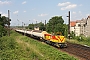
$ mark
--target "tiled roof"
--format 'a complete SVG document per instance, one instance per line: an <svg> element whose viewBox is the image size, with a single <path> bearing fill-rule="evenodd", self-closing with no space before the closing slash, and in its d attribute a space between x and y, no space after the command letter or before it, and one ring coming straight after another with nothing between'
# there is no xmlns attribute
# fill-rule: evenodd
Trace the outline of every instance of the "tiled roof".
<svg viewBox="0 0 90 60"><path fill-rule="evenodd" d="M76 21L71 21L70 24L71 27L74 27L76 25Z"/></svg>

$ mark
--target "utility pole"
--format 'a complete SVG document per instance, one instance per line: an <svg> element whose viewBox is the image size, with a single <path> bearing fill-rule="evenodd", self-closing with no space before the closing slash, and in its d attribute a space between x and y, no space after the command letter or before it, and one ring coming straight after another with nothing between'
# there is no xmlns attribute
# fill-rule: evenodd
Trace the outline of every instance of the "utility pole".
<svg viewBox="0 0 90 60"><path fill-rule="evenodd" d="M25 22L24 24L24 37L26 33L25 30Z"/></svg>
<svg viewBox="0 0 90 60"><path fill-rule="evenodd" d="M8 36L10 36L10 11L8 9Z"/></svg>
<svg viewBox="0 0 90 60"><path fill-rule="evenodd" d="M68 17L67 15L68 19L68 37L70 41L70 10L68 13Z"/></svg>
<svg viewBox="0 0 90 60"><path fill-rule="evenodd" d="M36 23L37 25L37 20Z"/></svg>
<svg viewBox="0 0 90 60"><path fill-rule="evenodd" d="M1 19L1 15L0 13L0 17Z"/></svg>
<svg viewBox="0 0 90 60"><path fill-rule="evenodd" d="M45 32L46 30L46 19L45 21Z"/></svg>
<svg viewBox="0 0 90 60"><path fill-rule="evenodd" d="M23 21L22 23L22 30L23 28Z"/></svg>

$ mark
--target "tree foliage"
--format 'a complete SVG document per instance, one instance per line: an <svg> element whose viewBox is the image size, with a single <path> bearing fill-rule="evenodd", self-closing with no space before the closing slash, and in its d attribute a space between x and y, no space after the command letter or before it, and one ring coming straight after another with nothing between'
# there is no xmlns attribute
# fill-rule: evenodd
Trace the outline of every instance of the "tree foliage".
<svg viewBox="0 0 90 60"><path fill-rule="evenodd" d="M45 28L44 23L41 22L36 24L31 23L33 24L29 24L28 28L33 30L35 26L36 27L39 27L40 30L45 30Z"/></svg>
<svg viewBox="0 0 90 60"><path fill-rule="evenodd" d="M34 29L34 24L32 23L33 24L29 24L28 28L32 30Z"/></svg>
<svg viewBox="0 0 90 60"><path fill-rule="evenodd" d="M40 30L45 30L45 27L43 23L41 22L39 23L38 24Z"/></svg>
<svg viewBox="0 0 90 60"><path fill-rule="evenodd" d="M63 36L65 31L64 21L62 17L63 16L54 16L56 17L52 17L47 24L47 31L49 32L58 33L56 32L61 32Z"/></svg>
<svg viewBox="0 0 90 60"><path fill-rule="evenodd" d="M1 17L0 15L0 37L7 35L7 25L11 25L10 24L11 19L8 20L8 17L3 16Z"/></svg>

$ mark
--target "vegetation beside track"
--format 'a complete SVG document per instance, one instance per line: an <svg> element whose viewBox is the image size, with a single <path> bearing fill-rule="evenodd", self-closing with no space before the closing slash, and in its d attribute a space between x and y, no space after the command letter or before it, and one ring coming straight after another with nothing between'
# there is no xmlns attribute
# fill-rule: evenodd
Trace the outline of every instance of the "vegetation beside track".
<svg viewBox="0 0 90 60"><path fill-rule="evenodd" d="M67 39L65 40L68 42L79 44L83 45L90 46L90 37L82 37L81 39L77 38L79 39L69 39L71 40Z"/></svg>
<svg viewBox="0 0 90 60"><path fill-rule="evenodd" d="M9 36L5 36L0 38L0 60L76 60L74 57L70 56L65 53L61 52L58 50L54 48L53 47L46 44L42 42L38 42L38 41L25 36L21 36L23 35L17 33L13 31L10 36L9 38Z"/></svg>

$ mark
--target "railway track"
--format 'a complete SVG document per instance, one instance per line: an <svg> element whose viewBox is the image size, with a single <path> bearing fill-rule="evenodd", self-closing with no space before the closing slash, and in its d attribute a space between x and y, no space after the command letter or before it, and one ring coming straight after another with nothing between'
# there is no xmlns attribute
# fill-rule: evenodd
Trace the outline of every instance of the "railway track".
<svg viewBox="0 0 90 60"><path fill-rule="evenodd" d="M67 48L63 48L63 49L58 48L58 50L61 50L73 55L79 57L80 59L81 60L90 60L90 47L88 47L77 44L67 42ZM35 39L41 42L42 41L38 38L33 38ZM26 34L25 35L29 37L31 36L27 34ZM56 48L57 47L53 46L54 47ZM23 33L23 35L24 35L24 34Z"/></svg>
<svg viewBox="0 0 90 60"><path fill-rule="evenodd" d="M67 48L61 48L63 49L58 48L58 50L61 50L73 55L77 57L79 57L80 60L90 60L90 47L87 47L79 44L75 44L67 42L67 46L68 44ZM41 40L37 39L37 40L41 42ZM52 46L56 48L58 47L54 46ZM36 39L35 37L34 39ZM45 41L45 43L46 43L46 42Z"/></svg>
<svg viewBox="0 0 90 60"><path fill-rule="evenodd" d="M63 49L62 50L69 53L70 54L72 54L81 58L83 59L81 60L90 60L90 47L83 46L78 44L71 43L67 43L68 47Z"/></svg>
<svg viewBox="0 0 90 60"><path fill-rule="evenodd" d="M79 57L80 60L90 60L90 47L88 47L78 44L71 43L67 42L67 46L68 44L67 48L61 48L63 49L58 48L58 49L66 52L70 54L74 54L72 55ZM35 39L41 42L41 40L36 38L33 39ZM58 47L52 46L56 48Z"/></svg>

